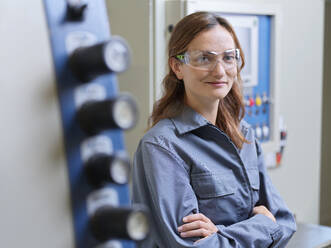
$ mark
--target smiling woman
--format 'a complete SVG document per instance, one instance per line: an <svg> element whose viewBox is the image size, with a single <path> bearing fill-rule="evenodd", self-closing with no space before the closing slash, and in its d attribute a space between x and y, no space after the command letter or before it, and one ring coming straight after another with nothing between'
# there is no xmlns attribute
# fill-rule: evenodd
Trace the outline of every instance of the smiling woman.
<svg viewBox="0 0 331 248"><path fill-rule="evenodd" d="M207 118L212 124L216 124L216 117L220 99L223 99L229 92L233 84L236 79L237 71L235 56L235 43L230 33L222 25L215 25L214 27L202 32L190 42L185 53L189 63L184 64L173 58L170 61L170 65L175 74L178 79L183 81L185 90L185 102L199 113ZM217 59L217 54L221 54L221 58Z"/></svg>
<svg viewBox="0 0 331 248"><path fill-rule="evenodd" d="M153 247L225 247L285 247L296 228L293 216L272 184L266 172L261 147L254 135L253 131L243 119L245 111L240 89L241 85L240 72L244 65L244 57L238 40L230 24L224 19L212 13L206 12L197 12L184 18L176 25L169 42L169 72L163 82L164 92L162 97L155 105L149 121L150 128L140 142L134 159L133 174L133 191L132 198L134 203L146 203L150 209L154 226L152 238L139 245L144 248Z"/></svg>

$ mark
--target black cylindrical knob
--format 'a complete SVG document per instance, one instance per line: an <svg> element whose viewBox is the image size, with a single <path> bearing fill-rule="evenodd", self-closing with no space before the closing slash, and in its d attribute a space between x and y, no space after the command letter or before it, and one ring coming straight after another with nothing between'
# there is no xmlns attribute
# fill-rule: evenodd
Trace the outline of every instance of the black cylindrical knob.
<svg viewBox="0 0 331 248"><path fill-rule="evenodd" d="M108 129L115 128L119 128L125 130L132 128L136 124L138 116L138 112L136 103L130 95L126 94L122 94L115 98L102 101L90 101L83 104L80 108L77 113L77 119L82 129L89 134L95 134L101 131Z"/></svg>
<svg viewBox="0 0 331 248"><path fill-rule="evenodd" d="M110 206L104 206L99 208L92 216L89 221L90 230L96 239L102 242L107 240L111 238L117 238L128 239L136 241L140 241L146 238L150 230L150 223L148 215L146 209L140 206L133 206L133 208L117 208Z"/></svg>
<svg viewBox="0 0 331 248"><path fill-rule="evenodd" d="M69 59L69 64L71 69L74 74L79 80L83 82L87 82L92 80L98 76L104 74L113 72L117 73L125 71L129 67L130 61L130 53L129 48L125 40L120 37L116 36L112 36L112 38L108 41L91 46L84 47L80 47L74 50Z"/></svg>
<svg viewBox="0 0 331 248"><path fill-rule="evenodd" d="M119 153L111 154L99 153L101 154L96 154L89 158L85 164L84 167L87 178L90 184L98 187L104 184L108 183L123 184L128 183L129 179L130 167L130 160L128 156L124 153Z"/></svg>

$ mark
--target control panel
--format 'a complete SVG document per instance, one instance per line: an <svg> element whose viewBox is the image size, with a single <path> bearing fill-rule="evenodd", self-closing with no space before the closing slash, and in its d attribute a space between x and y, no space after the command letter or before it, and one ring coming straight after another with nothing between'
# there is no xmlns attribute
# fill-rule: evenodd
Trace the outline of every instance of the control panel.
<svg viewBox="0 0 331 248"><path fill-rule="evenodd" d="M239 39L242 43L246 61L246 65L243 71L243 90L246 110L245 119L248 123L250 123L255 131L256 137L262 142L266 142L270 140L270 106L271 102L270 91L270 43L271 17L266 15L240 15L244 22L232 21L236 24L234 27ZM231 22L231 17L224 16ZM254 77L251 75L257 75Z"/></svg>
<svg viewBox="0 0 331 248"><path fill-rule="evenodd" d="M128 184L130 171L130 159L125 150L123 131L133 128L137 122L138 114L136 102L130 94L118 92L116 73L122 73L130 67L130 49L125 40L118 36L112 36L111 34L104 0L44 0L45 9L48 25L56 77L58 96L60 105L67 162L71 191L73 224L75 233L76 248L134 248L136 243L146 238L150 228L148 212L143 205L130 205Z"/></svg>

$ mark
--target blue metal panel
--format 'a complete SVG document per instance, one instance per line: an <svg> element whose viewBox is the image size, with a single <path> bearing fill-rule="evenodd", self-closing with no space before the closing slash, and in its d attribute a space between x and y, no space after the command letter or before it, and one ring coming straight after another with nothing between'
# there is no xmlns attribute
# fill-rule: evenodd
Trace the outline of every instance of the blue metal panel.
<svg viewBox="0 0 331 248"><path fill-rule="evenodd" d="M96 42L100 42L108 40L111 36L105 4L104 0L98 0L88 1L88 9L86 10L84 18L80 21L68 21L66 17L67 9L67 2L64 0L44 0L45 11L48 23L50 39L57 82L58 97L60 105L65 143L65 147L67 162L71 191L73 221L75 233L76 248L86 248L95 247L98 243L92 236L88 229L88 220L86 200L87 195L94 189L87 182L85 175L83 173L83 164L80 147L87 136L80 128L75 119L77 108L75 104L74 94L75 90L81 83L72 74L68 66L68 47L67 40L69 34L75 31L84 31L93 34L96 38ZM107 98L116 96L118 89L116 75L112 74L108 74L97 78L88 84L98 84L104 87L106 91ZM121 130L117 129L103 132L100 134L106 136L113 142L113 151L121 151L125 150L123 135ZM129 195L127 185L121 186L110 184L106 186L115 189L118 194L121 205L129 205ZM121 243L124 248L131 248L135 247L134 242L121 240Z"/></svg>
<svg viewBox="0 0 331 248"><path fill-rule="evenodd" d="M252 125L253 128L259 127L266 126L270 128L270 40L271 20L271 16L260 15L258 16L259 22L259 35L258 68L258 84L249 91L244 90L245 94L245 99L248 100L251 96L255 101L257 96L263 97L264 95L268 98L268 102L259 106L254 105L250 107L248 105L246 108L246 113L245 120ZM262 137L261 140L263 142L270 140L270 135L266 137Z"/></svg>

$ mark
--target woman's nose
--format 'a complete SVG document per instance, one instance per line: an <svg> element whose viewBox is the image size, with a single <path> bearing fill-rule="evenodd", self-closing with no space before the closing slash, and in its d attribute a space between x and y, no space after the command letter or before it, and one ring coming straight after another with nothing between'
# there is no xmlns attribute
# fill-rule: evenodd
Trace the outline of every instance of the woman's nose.
<svg viewBox="0 0 331 248"><path fill-rule="evenodd" d="M217 61L213 70L212 71L212 75L216 77L220 77L224 75L225 73L225 69L223 65L220 61Z"/></svg>

